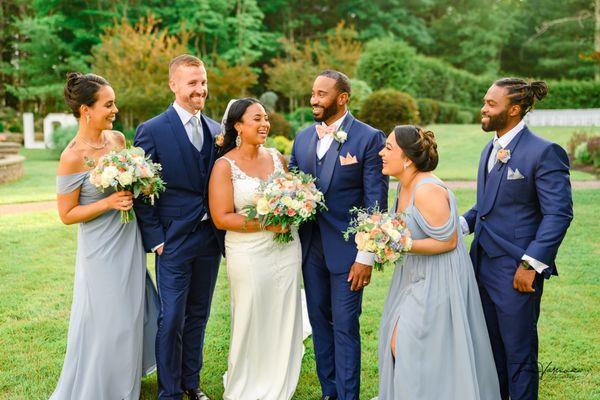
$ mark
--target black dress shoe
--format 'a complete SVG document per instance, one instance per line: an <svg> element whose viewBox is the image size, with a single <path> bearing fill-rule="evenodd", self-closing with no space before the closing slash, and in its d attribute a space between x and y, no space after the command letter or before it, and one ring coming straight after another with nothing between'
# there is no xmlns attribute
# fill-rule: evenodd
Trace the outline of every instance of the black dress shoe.
<svg viewBox="0 0 600 400"><path fill-rule="evenodd" d="M189 389L184 392L188 396L189 400L210 400L210 398L203 392L198 388L194 389Z"/></svg>
<svg viewBox="0 0 600 400"><path fill-rule="evenodd" d="M334 400L338 399L336 397L328 396L322 396L322 400Z"/></svg>

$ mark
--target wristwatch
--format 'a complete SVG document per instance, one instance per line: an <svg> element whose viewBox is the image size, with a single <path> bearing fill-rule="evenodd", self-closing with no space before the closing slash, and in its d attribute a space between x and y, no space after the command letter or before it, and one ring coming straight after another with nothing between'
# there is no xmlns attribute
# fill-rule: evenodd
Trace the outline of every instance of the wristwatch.
<svg viewBox="0 0 600 400"><path fill-rule="evenodd" d="M522 268L528 270L533 268L528 261L524 260L521 260L520 264Z"/></svg>

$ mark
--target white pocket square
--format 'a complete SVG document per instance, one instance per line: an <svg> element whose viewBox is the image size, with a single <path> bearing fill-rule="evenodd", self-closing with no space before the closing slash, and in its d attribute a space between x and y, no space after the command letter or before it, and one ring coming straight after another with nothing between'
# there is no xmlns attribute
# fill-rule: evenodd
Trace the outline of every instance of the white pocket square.
<svg viewBox="0 0 600 400"><path fill-rule="evenodd" d="M526 178L520 173L520 172L517 167L514 171L509 167L508 169L507 180L517 180Z"/></svg>

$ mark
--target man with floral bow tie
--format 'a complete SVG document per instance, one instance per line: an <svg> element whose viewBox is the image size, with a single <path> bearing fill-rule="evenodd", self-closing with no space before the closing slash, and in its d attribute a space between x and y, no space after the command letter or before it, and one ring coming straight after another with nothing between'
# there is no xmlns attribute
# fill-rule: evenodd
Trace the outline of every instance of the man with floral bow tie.
<svg viewBox="0 0 600 400"><path fill-rule="evenodd" d="M348 227L351 216L349 212L353 207L369 208L378 205L382 210L387 210L388 179L382 173L382 162L378 154L386 140L382 132L354 118L347 108L351 90L350 82L347 76L338 71L328 70L321 73L314 82L311 99L315 124L298 133L294 142L289 168L296 168L317 177L317 187L324 193L328 210L318 213L316 221L302 225L299 231L303 257L303 272L309 317L312 326L318 377L321 383L323 399L359 400L360 384L360 349L359 316L361 311L362 289L370 283L374 254L358 252L353 240L346 242L342 234Z"/></svg>

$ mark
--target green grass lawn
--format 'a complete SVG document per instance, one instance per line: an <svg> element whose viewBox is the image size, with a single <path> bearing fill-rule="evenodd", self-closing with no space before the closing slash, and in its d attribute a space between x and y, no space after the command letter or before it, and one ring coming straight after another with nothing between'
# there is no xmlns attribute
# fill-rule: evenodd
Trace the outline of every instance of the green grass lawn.
<svg viewBox="0 0 600 400"><path fill-rule="evenodd" d="M446 180L475 180L479 157L482 149L492 136L482 131L479 125L433 125L429 127L435 134L439 144L440 162L435 174ZM58 163L52 152L44 150L32 150L22 149L20 153L27 157L25 165L25 177L20 181L0 186L0 204L16 203L51 200L55 199L55 175ZM534 128L535 132L555 142L565 146L574 131L579 130L597 134L600 132L600 128L544 127ZM572 180L590 180L595 179L594 175L578 171L572 171Z"/></svg>
<svg viewBox="0 0 600 400"><path fill-rule="evenodd" d="M55 211L30 214L0 216L1 257L0 262L0 379L0 400L47 399L54 389L62 366L71 300L76 247L76 226L62 226ZM600 226L597 222L600 200L600 190L579 190L574 193L575 219L559 253L558 262L561 276L546 283L540 322L540 361L546 370L541 380L541 399L587 400L600 398L600 344L598 333L600 329L600 271L597 266L600 255ZM211 398L218 399L222 394L222 375L225 371L229 339L229 295L225 268L221 268L206 339L205 360L202 377L204 387ZM365 293L361 322L362 340L362 383L361 398L369 399L377 395L377 339L379 320L392 271L376 274ZM312 342L308 338L300 380L295 399L307 400L319 398L320 392L315 370ZM156 395L156 376L152 375L143 381L142 399L154 399ZM457 195L461 211L466 210L474 201L474 190L458 190Z"/></svg>
<svg viewBox="0 0 600 400"><path fill-rule="evenodd" d="M53 152L48 150L27 149L21 148L21 154L27 158L24 166L25 172L25 177L16 182L0 185L0 204L19 203L27 202L52 200L56 198L56 173L58 165L58 161Z"/></svg>
<svg viewBox="0 0 600 400"><path fill-rule="evenodd" d="M437 140L440 159L436 174L446 180L476 180L476 173L481 152L486 143L493 137L493 133L487 133L482 131L479 125L457 125L446 124L442 125L432 125L428 127L434 132ZM600 134L600 128L552 127L536 127L531 128L535 133L561 145L565 147L574 131L583 131L596 134ZM572 171L572 180L589 180L596 179L593 175L579 171Z"/></svg>

